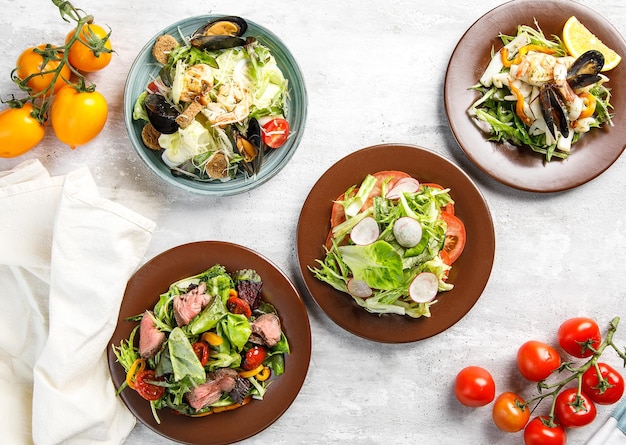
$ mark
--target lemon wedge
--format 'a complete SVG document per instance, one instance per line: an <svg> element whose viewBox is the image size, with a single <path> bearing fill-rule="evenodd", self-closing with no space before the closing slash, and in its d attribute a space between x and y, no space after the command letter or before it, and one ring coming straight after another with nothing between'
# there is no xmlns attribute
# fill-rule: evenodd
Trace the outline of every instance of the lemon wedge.
<svg viewBox="0 0 626 445"><path fill-rule="evenodd" d="M566 22L563 29L563 42L567 50L572 56L577 58L585 52L593 49L597 50L603 54L605 61L602 71L607 71L616 67L621 62L621 57L613 50L607 46L597 37L591 32L573 15Z"/></svg>

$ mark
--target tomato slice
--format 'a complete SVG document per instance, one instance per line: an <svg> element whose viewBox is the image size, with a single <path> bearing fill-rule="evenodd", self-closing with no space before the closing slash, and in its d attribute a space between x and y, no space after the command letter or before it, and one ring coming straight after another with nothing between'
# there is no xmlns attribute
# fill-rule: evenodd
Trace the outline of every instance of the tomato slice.
<svg viewBox="0 0 626 445"><path fill-rule="evenodd" d="M466 231L463 222L456 216L447 212L442 212L441 215L442 219L446 222L447 228L443 250L447 252L450 258L450 264L454 263L461 254L464 249L466 241Z"/></svg>
<svg viewBox="0 0 626 445"><path fill-rule="evenodd" d="M267 122L262 128L262 138L264 143L271 148L277 148L283 145L286 141L289 135L289 124L287 120L282 118L274 118Z"/></svg>
<svg viewBox="0 0 626 445"><path fill-rule="evenodd" d="M145 370L138 373L135 377L135 389L143 399L150 401L154 401L160 399L165 394L165 387L155 385L149 382L161 380L156 378L154 370Z"/></svg>

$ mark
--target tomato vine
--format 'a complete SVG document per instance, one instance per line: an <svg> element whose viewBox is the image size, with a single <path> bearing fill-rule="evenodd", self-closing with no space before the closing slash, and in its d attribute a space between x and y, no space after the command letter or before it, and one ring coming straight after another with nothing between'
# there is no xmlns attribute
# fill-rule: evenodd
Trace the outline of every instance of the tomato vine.
<svg viewBox="0 0 626 445"><path fill-rule="evenodd" d="M620 318L615 316L611 321L608 326L607 334L597 348L587 346L593 353L588 360L581 365L576 365L571 361L563 362L559 368L554 371L551 375L558 374L565 372L570 373L565 378L553 383L546 382L551 376L537 383L537 389L539 394L530 399L525 402L525 406L529 408L534 405L531 411L534 411L541 403L546 398L552 397L549 414L547 416L546 425L553 427L558 423L555 417L555 411L557 403L557 397L565 388L569 383L576 382L576 395L572 403L574 409L583 409L583 397L582 384L583 374L592 367L597 370L598 379L600 387L606 387L608 383L605 377L603 377L598 366L598 361L607 348L611 347L624 362L624 366L626 366L626 347L623 351L614 343L613 338L619 324Z"/></svg>
<svg viewBox="0 0 626 445"><path fill-rule="evenodd" d="M71 85L79 92L94 92L97 86L85 77L81 72L69 63L69 51L73 44L79 40L83 25L94 23L94 17L83 10L73 6L71 2L64 0L52 0L53 4L58 8L61 18L68 23L75 22L75 27L65 44L57 46L49 44L42 45L43 48L36 47L31 50L41 57L43 70L34 72L23 78L17 76L18 66L11 71L11 77L19 89L27 93L26 97L18 99L12 94L11 99L4 101L12 108L20 108L29 102L34 106L31 116L42 124L48 120L48 114L57 82L64 81ZM110 31L102 38L92 35L89 39L80 41L80 43L86 45L95 55L114 52L106 46L112 32ZM52 79L48 85L40 91L36 91L28 85L31 79L51 74ZM70 83L70 79L62 79L61 73L64 68L69 70L76 79ZM44 69L49 62L56 62L52 68Z"/></svg>

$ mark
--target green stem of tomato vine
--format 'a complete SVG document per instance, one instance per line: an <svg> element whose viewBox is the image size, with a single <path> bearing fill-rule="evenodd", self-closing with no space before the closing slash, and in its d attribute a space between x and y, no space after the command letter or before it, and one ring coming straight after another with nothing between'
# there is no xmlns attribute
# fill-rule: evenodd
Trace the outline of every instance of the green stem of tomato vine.
<svg viewBox="0 0 626 445"><path fill-rule="evenodd" d="M549 420L550 424L554 424L554 413L558 394L572 381L577 380L577 392L576 403L581 400L582 384L582 374L593 366L596 370L598 374L598 379L600 383L605 380L602 375L597 364L599 359L607 347L613 348L618 355L623 360L626 367L626 351L621 351L619 347L614 343L613 338L619 324L620 318L615 316L609 324L606 336L597 349L593 349L593 354L585 363L578 367L574 367L571 362L564 363L556 370L552 373L559 373L566 371L572 373L564 379L552 384L547 384L546 379L538 382L537 387L540 394L526 401L525 406L528 407L534 403L533 412L545 398L552 397L551 407L549 413ZM548 392L542 392L545 390L552 390Z"/></svg>
<svg viewBox="0 0 626 445"><path fill-rule="evenodd" d="M55 47L48 45L42 50L36 48L32 50L42 55L43 61L42 65L46 67L47 61L55 61L59 64L53 69L31 74L24 79L19 79L16 75L17 68L12 71L11 76L20 89L27 92L28 96L22 99L13 99L6 101L10 107L21 107L28 102L32 102L34 110L31 115L41 123L45 123L48 118L48 110L53 98L52 93L58 80L66 82L80 92L95 92L96 86L93 82L89 81L76 69L69 62L69 51L73 44L79 39L83 25L93 23L94 17L75 7L67 0L52 0L53 4L58 8L62 19L67 22L74 21L76 25L73 33L64 45ZM53 74L51 82L44 90L36 93L26 84L34 77ZM94 53L111 52L111 50L105 48L105 44L110 34L93 44L89 42L86 44ZM60 79L62 70L66 65L76 77L76 82L70 84L70 79Z"/></svg>

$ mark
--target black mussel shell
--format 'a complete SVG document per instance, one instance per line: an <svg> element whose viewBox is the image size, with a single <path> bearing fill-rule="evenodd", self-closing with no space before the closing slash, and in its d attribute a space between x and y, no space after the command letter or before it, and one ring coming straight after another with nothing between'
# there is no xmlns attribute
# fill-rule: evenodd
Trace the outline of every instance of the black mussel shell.
<svg viewBox="0 0 626 445"><path fill-rule="evenodd" d="M560 91L552 85L544 85L540 90L539 97L542 114L546 122L548 129L554 138L556 137L555 127L564 137L568 137L569 133L569 122L565 102Z"/></svg>
<svg viewBox="0 0 626 445"><path fill-rule="evenodd" d="M180 113L160 94L148 94L145 99L144 106L150 122L160 133L167 134L172 134L178 130L179 126L176 119Z"/></svg>
<svg viewBox="0 0 626 445"><path fill-rule="evenodd" d="M210 21L198 29L192 34L192 38L211 35L224 35L240 37L245 33L248 27L247 23L243 18L236 16L225 16Z"/></svg>
<svg viewBox="0 0 626 445"><path fill-rule="evenodd" d="M168 65L164 65L159 72L159 76L162 80L165 85L169 87L173 86L172 85L175 70L172 66Z"/></svg>
<svg viewBox="0 0 626 445"><path fill-rule="evenodd" d="M596 50L589 50L581 55L572 65L568 71L567 76L567 80L571 87L575 89L587 86L597 82L601 79L600 73L604 65L605 61L603 54Z"/></svg>
<svg viewBox="0 0 626 445"><path fill-rule="evenodd" d="M191 45L196 48L211 51L233 48L246 45L246 40L236 36L220 35L211 35L207 36L201 36L195 37L190 40Z"/></svg>

